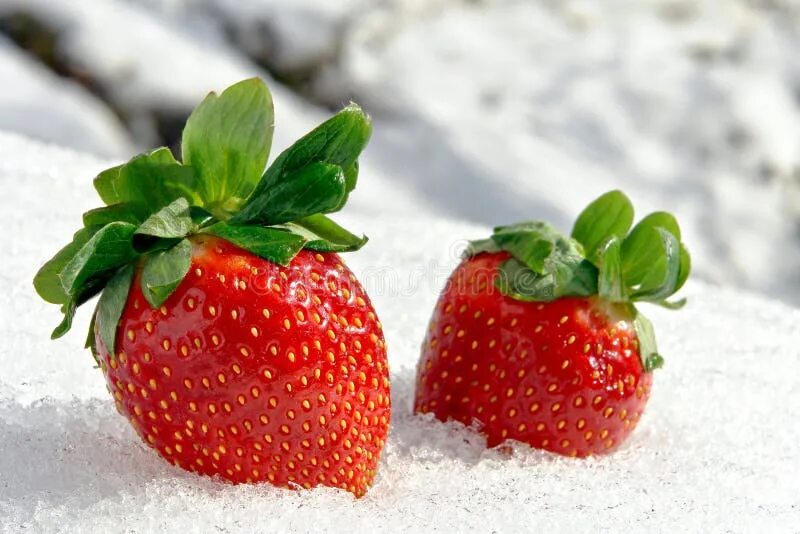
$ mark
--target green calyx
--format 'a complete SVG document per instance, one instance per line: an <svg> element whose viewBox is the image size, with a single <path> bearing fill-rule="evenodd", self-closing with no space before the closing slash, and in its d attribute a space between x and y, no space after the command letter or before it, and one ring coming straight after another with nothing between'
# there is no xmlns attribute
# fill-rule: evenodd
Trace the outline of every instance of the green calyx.
<svg viewBox="0 0 800 534"><path fill-rule="evenodd" d="M341 210L358 179L358 158L371 136L371 120L356 104L351 104L286 149L267 167L273 134L273 103L268 87L257 77L237 83L220 94L210 93L190 116L182 133L182 162L164 147L137 156L124 164L102 171L94 180L94 185L105 206L84 213L83 227L74 234L73 239L39 270L34 279L34 288L45 301L60 305L65 318L52 334L54 339L68 332L77 307L101 293L92 321L107 349L113 354L116 331L138 264L143 294L154 308L162 305L190 270L192 247L188 237L197 233L216 235L276 264L287 265L302 248L323 252L343 252L357 250L366 243L367 237L354 235L330 219L327 214ZM92 331L87 345L94 350Z"/></svg>
<svg viewBox="0 0 800 534"><path fill-rule="evenodd" d="M596 296L609 302L625 304L629 308L639 341L640 351L645 369L650 371L663 365L663 358L658 354L652 324L636 309L635 302L647 302L673 309L682 307L686 300L672 301L667 300L683 286L689 275L691 264L690 255L682 242L679 225L671 214L664 212L650 213L633 227L634 209L628 197L619 191L610 191L589 204L578 217L569 237L541 221L526 222L495 228L491 238L471 242L465 254L470 256L485 252L507 251L512 257L502 264L496 284L502 293L518 300L547 302L563 297L587 297Z"/></svg>

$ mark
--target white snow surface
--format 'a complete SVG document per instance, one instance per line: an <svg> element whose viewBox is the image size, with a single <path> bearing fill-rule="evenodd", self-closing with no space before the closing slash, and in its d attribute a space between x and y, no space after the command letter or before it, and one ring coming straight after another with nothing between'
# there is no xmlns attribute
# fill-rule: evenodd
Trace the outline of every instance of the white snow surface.
<svg viewBox="0 0 800 534"><path fill-rule="evenodd" d="M219 91L242 79L258 76L268 81L276 106L276 148L283 148L318 122L319 111L303 102L279 84L271 82L269 74L227 45L215 31L190 32L185 24L154 16L146 6L120 0L82 0L78 2L53 2L49 0L0 0L0 14L19 12L30 13L55 31L60 39L60 52L71 66L89 74L94 82L107 93L111 102L130 116L133 129L144 132L153 128L147 115L153 112L188 114L211 89Z"/></svg>
<svg viewBox="0 0 800 534"><path fill-rule="evenodd" d="M0 37L0 90L0 129L11 130L44 140L57 143L102 156L108 157L129 155L135 149L132 141L120 122L106 106L75 83L64 81L42 66L38 65L6 40Z"/></svg>
<svg viewBox="0 0 800 534"><path fill-rule="evenodd" d="M360 501L339 490L290 491L264 485L234 486L184 472L167 464L143 445L125 420L116 413L101 375L82 343L89 313L82 309L71 334L56 343L47 338L59 319L56 308L40 301L30 282L38 266L69 238L83 211L98 204L89 180L109 162L0 132L0 211L4 214L0 243L4 267L0 273L0 370L0 531L5 532L330 532L658 532L796 532L800 521L800 384L800 310L729 288L691 281L684 292L690 302L682 312L650 310L667 363L658 373L646 416L626 446L612 456L585 460L565 459L517 445L510 454L486 449L480 436L469 429L411 414L414 368L430 311L463 243L459 237L479 235L487 229L443 218L421 208L411 217L375 217L353 205L341 219L354 229L365 229L372 239L364 249L345 258L368 288L385 328L391 365L393 409L392 428L373 488ZM362 184L373 178L363 172Z"/></svg>
<svg viewBox="0 0 800 534"><path fill-rule="evenodd" d="M276 151L325 118L326 112L300 99L284 85L273 82L257 61L282 74L313 69L313 94L328 103L344 103L353 95L375 118L375 134L363 161L370 192L355 201L362 210L401 217L420 209L487 226L527 219L550 219L565 228L583 204L607 189L620 188L632 195L640 215L659 208L677 213L698 274L706 280L753 289L788 302L800 303L800 248L796 229L800 212L800 4L787 0L655 0L649 1L523 0L342 0L337 2L260 0L82 0L74 3L45 0L0 0L0 13L30 12L58 31L60 52L70 65L86 74L124 115L139 140L154 133L153 114L177 118L186 113L208 92L249 76L261 76L269 81L276 100ZM16 130L52 141L48 107ZM56 139L76 148L84 132L74 131L75 142ZM43 99L31 96L20 104L31 108Z"/></svg>
<svg viewBox="0 0 800 534"><path fill-rule="evenodd" d="M800 213L800 21L798 2L752 2L732 0L586 1L486 0L482 2L401 0L368 11L352 26L342 55L340 78L329 90L354 95L376 113L395 119L376 133L376 144L394 143L394 158L384 157L386 167L403 156L409 161L396 174L417 189L421 202L449 215L487 224L545 217L568 225L578 207L607 190L619 187L633 196L640 212L663 208L678 215L694 257L696 270L707 278L752 288L797 301L800 249L796 244L796 221Z"/></svg>

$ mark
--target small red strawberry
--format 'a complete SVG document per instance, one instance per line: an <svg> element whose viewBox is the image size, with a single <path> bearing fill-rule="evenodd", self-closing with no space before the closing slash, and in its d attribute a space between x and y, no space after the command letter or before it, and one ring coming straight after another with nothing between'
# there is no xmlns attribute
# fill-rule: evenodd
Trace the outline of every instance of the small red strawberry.
<svg viewBox="0 0 800 534"><path fill-rule="evenodd" d="M68 330L76 307L101 291L88 343L103 372L120 413L126 416L144 441L175 466L237 482L268 481L276 485L310 488L319 484L343 488L361 497L371 484L388 431L390 396L385 346L380 323L364 290L337 253L360 248L366 242L337 225L323 214L342 208L357 179L357 157L370 137L369 119L353 104L283 152L262 176L271 139L272 109L268 89L257 79L236 84L218 96L212 93L190 117L183 135L183 165L162 148L100 174L94 184L107 206L84 215L85 228L36 275L35 287L44 299L62 305L66 320L53 332L56 338Z"/></svg>
<svg viewBox="0 0 800 534"><path fill-rule="evenodd" d="M674 307L684 304L665 301L683 285L690 271L689 255L680 241L680 230L673 216L660 211L644 218L630 231L634 210L624 194L614 190L591 203L578 218L570 238L542 222L532 222L497 228L489 239L473 242L464 260L453 273L436 306L423 347L418 369L415 411L434 414L440 420L452 419L468 425L477 424L491 447L511 439L560 454L580 457L613 451L630 435L643 414L652 383L652 371L664 362L657 353L651 325L632 303L639 300Z"/></svg>

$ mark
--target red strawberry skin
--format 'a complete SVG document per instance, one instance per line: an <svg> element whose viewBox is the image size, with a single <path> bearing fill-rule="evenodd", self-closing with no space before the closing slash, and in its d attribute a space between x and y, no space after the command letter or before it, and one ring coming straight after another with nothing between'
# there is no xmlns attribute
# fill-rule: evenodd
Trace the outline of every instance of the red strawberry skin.
<svg viewBox="0 0 800 534"><path fill-rule="evenodd" d="M494 285L499 265L509 257L506 252L480 254L464 261L453 273L437 304L422 350L422 357L418 368L415 410L421 413L432 413L440 420L452 419L471 426L476 421L491 447L511 438L562 455L583 457L613 451L631 434L644 411L651 387L652 373L644 372L633 327L624 309L592 298L565 298L546 303L521 301L502 294Z"/></svg>
<svg viewBox="0 0 800 534"><path fill-rule="evenodd" d="M390 415L388 367L381 325L364 290L337 254L302 251L284 268L219 239L200 235L193 237L193 256L189 274L160 309L153 309L144 299L137 274L117 330L117 357L110 356L96 335L100 363L119 412L127 417L144 441L166 459L181 468L237 482L267 481L276 485L309 488L320 484L342 488L361 496L371 484L387 434Z"/></svg>

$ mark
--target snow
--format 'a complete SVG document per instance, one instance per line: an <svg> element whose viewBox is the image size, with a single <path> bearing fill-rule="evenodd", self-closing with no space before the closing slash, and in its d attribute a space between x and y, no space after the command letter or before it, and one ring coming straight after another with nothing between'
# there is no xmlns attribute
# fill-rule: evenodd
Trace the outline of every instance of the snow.
<svg viewBox="0 0 800 534"><path fill-rule="evenodd" d="M212 31L198 36L153 15L145 7L120 0L89 0L55 3L48 0L0 0L0 14L22 11L33 15L56 32L66 61L74 68L87 74L107 94L113 105L130 117L131 128L145 138L154 135L156 114L186 116L210 90L219 90L248 77L259 76L268 81L273 93L277 118L276 147L284 147L318 122L319 112L279 85L271 82L268 74L221 41Z"/></svg>
<svg viewBox="0 0 800 534"><path fill-rule="evenodd" d="M0 37L0 80L13 80L13 84L5 82L0 86L0 129L12 130L45 140L104 156L122 156L134 151L133 143L120 122L102 103L76 84L63 81L43 67L38 66L4 39Z"/></svg>
<svg viewBox="0 0 800 534"><path fill-rule="evenodd" d="M302 99L288 87L272 80L266 68L289 81L300 75L300 89L334 108L354 97L374 116L377 127L364 163L369 192L355 203L366 212L402 216L420 209L487 226L541 217L567 226L580 206L607 189L620 188L631 194L641 213L658 209L674 211L682 222L697 272L704 279L758 291L787 302L800 303L800 248L795 228L800 214L800 59L795 52L800 44L800 9L789 1L699 0L525 2L518 0L395 0L384 2L299 0L288 3L275 0L87 0L55 3L49 0L0 0L0 16L17 11L30 13L56 31L59 55L77 72L83 73L123 118L140 146L151 146L161 128L173 130L206 92L255 74L268 80L276 101L276 152L327 116L327 111ZM56 112L40 107L35 120L6 122L6 128L82 149L83 128L54 138L48 119ZM13 90L23 98L15 109L37 106L39 93ZM10 79L33 68L25 63L7 74ZM110 140L97 154L117 154Z"/></svg>
<svg viewBox="0 0 800 534"><path fill-rule="evenodd" d="M328 111L306 103L282 85L271 80L269 74L224 43L216 32L195 33L152 14L144 5L118 0L86 0L56 4L47 0L0 0L0 16L20 10L34 15L58 34L62 53L71 67L85 73L109 96L110 102L128 118L131 128L149 148L159 115L185 117L210 90L220 91L232 83L253 76L259 76L267 82L273 95L275 110L275 136L273 142L273 156L331 115ZM364 185L368 193L360 202L364 208L400 213L415 202L414 196L395 182L392 171L375 169L370 155L363 160L363 167L373 178ZM52 114L49 109L40 111L25 127L9 123L8 129L50 140ZM21 92L16 108L41 106L40 93ZM113 137L96 152L105 155L119 155L113 149ZM364 199L377 199L392 191L394 203L387 205ZM9 79L22 76L31 64L21 64L9 75ZM65 134L58 141L74 148L85 148ZM78 140L84 131L76 127L72 133ZM338 11L329 7L326 11L332 18ZM130 150L120 162L136 152ZM135 26L136 32L126 30ZM390 146L383 151L390 154Z"/></svg>
<svg viewBox="0 0 800 534"><path fill-rule="evenodd" d="M395 143L404 154L420 154L397 172L431 208L485 224L551 216L567 225L578 207L608 189L620 188L631 194L642 210L666 209L675 212L685 228L698 272L710 279L751 288L797 302L800 255L793 222L800 216L800 104L800 60L795 52L800 44L800 10L790 2L759 3L717 0L636 2L526 2L515 0L492 0L484 2L393 2L390 8L370 11L353 24L342 55L339 84L330 86L332 93L353 94L391 123L378 132L376 145Z"/></svg>
<svg viewBox="0 0 800 534"><path fill-rule="evenodd" d="M233 39L245 53L268 66L272 70L287 75L306 72L325 63L336 59L339 47L344 38L348 22L357 12L358 5L364 3L357 0L340 0L336 2L319 2L315 0L298 0L288 3L278 0L252 0L245 3L234 0L188 0L176 11L181 15L188 11L204 11L207 16L223 23ZM146 3L166 5L174 4L169 0L139 0Z"/></svg>
<svg viewBox="0 0 800 534"><path fill-rule="evenodd" d="M400 0L365 2L186 0L0 0L0 16L16 11L30 12L57 32L59 56L97 90L97 95L55 75L3 40L0 46L0 208L3 218L0 330L0 532L209 531L547 531L745 531L796 532L800 521L800 384L800 310L748 291L798 304L800 176L800 8L790 1L655 0L651 2ZM266 68L280 76L308 75L321 102L343 104L352 96L374 116L375 134L363 159L359 187L339 219L371 236L366 248L346 259L370 292L386 330L393 381L393 427L374 488L360 501L336 490L287 491L265 486L231 486L176 470L152 454L117 413L83 344L88 312L79 313L73 333L56 343L48 340L58 312L35 297L31 282L35 269L69 238L84 211L98 204L89 182L98 171L122 160L154 136L160 119L185 116L206 92L256 74L269 82L276 104L276 152L329 115L271 78ZM429 312L466 239L484 236L491 225L543 217L565 228L582 204L611 187L630 193L641 214L658 208L677 212L698 273L685 291L691 302L681 313L650 309L668 365L659 372L647 414L627 446L611 457L582 461L562 459L517 445L510 454L484 450L482 438L468 429L410 415L414 370ZM106 160L29 140L6 129L112 159Z"/></svg>
<svg viewBox="0 0 800 534"><path fill-rule="evenodd" d="M668 365L658 372L647 414L627 445L613 456L588 460L563 459L516 445L510 453L485 450L480 436L465 428L410 414L415 364L428 315L466 237L481 236L487 228L448 219L421 205L412 217L387 216L376 224L374 215L353 204L343 219L372 237L367 247L345 259L366 285L386 330L392 376L393 416L391 433L373 489L360 501L338 490L288 491L267 486L232 486L172 468L143 446L126 421L116 414L99 372L82 344L88 313L83 309L72 333L57 343L47 339L58 312L37 298L30 283L37 266L68 238L84 210L97 204L88 180L109 162L0 132L0 209L5 215L0 247L4 252L0 291L7 299L0 311L0 516L1 532L223 531L438 532L479 531L514 532L739 531L794 532L800 522L800 429L795 420L800 410L800 310L731 288L690 281L685 292L690 304L682 311L650 310ZM359 187L353 201L370 194ZM363 185L373 177L364 173Z"/></svg>

